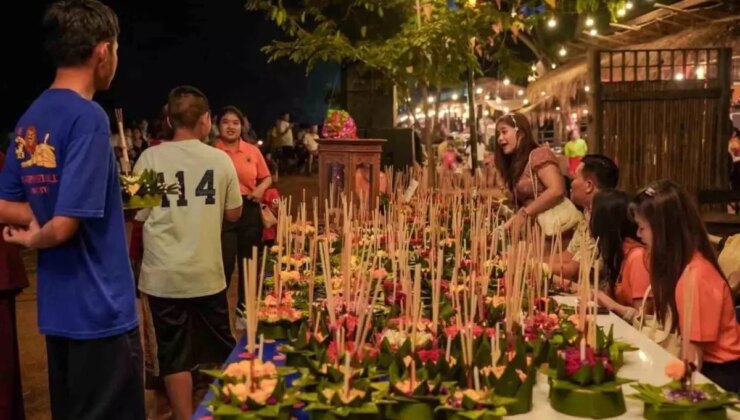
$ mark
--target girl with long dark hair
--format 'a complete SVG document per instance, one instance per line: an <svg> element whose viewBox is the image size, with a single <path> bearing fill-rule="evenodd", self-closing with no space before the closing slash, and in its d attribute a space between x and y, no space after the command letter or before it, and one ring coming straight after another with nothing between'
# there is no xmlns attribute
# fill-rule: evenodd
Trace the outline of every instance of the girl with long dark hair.
<svg viewBox="0 0 740 420"><path fill-rule="evenodd" d="M694 363L702 373L727 391L740 392L740 327L736 319L730 288L718 265L717 259L698 211L693 201L683 189L672 181L656 181L637 195L629 209L638 226L638 235L648 247L652 290L658 319L662 324L669 314L675 314L669 327L690 339L689 348L682 349L684 360ZM692 297L691 312L685 306L684 300L687 293ZM691 326L689 331L683 331L688 316Z"/></svg>
<svg viewBox="0 0 740 420"><path fill-rule="evenodd" d="M534 218L538 215L558 205L564 198L566 193L564 179L559 167L557 157L549 148L538 146L534 139L530 123L526 116L518 113L509 113L499 119L496 128L498 134L495 151L495 164L519 209L511 219L505 225L516 232L526 222L527 218Z"/></svg>
<svg viewBox="0 0 740 420"><path fill-rule="evenodd" d="M598 192L593 199L590 226L593 237L598 239L598 251L603 263L603 272L608 284L607 292L599 292L597 297L600 304L606 307L628 321L632 321L637 314L650 284L650 278L647 266L647 256L646 247L640 243L637 234L637 226L630 218L628 213L630 198L627 193L614 190Z"/></svg>

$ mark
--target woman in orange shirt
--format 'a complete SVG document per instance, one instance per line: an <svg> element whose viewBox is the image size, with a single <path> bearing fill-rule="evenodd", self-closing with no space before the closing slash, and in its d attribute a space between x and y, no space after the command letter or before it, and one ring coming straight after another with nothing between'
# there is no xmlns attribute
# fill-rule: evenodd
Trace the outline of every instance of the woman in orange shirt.
<svg viewBox="0 0 740 420"><path fill-rule="evenodd" d="M648 247L650 255L651 282L658 320L662 323L669 312L678 315L670 329L679 331L690 340L689 348L683 349L684 359L695 364L703 374L727 391L740 392L740 326L737 321L729 286L719 267L716 257L697 209L689 195L676 184L670 181L658 181L640 192L631 205L630 212L637 223L639 236ZM692 300L690 313L684 302L684 293L688 293ZM686 331L687 316L690 326Z"/></svg>
<svg viewBox="0 0 740 420"><path fill-rule="evenodd" d="M598 238L598 250L603 263L604 273L608 283L608 292L598 292L598 302L630 323L637 314L650 284L645 246L639 242L637 235L637 226L630 218L628 213L630 198L626 192L612 190L597 193L593 199L590 224L590 229L594 238Z"/></svg>
<svg viewBox="0 0 740 420"><path fill-rule="evenodd" d="M217 148L222 150L232 159L238 176L243 202L243 210L241 219L233 224L224 220L222 234L222 252L227 288L230 283L235 264L238 268L238 290L239 307L244 308L244 279L243 266L240 262L245 258L251 257L253 246L262 247L263 226L261 215L261 204L265 190L272 184L271 176L264 158L260 150L242 139L243 129L246 125L246 119L240 110L232 105L224 108L220 114L219 123L219 137L213 145ZM243 318L237 317L237 330L245 329L245 325Z"/></svg>

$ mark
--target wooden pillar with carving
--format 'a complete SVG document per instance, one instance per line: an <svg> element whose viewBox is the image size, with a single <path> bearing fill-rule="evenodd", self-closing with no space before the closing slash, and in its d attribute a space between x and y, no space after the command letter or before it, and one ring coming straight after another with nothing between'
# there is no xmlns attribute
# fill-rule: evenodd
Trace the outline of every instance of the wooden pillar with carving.
<svg viewBox="0 0 740 420"><path fill-rule="evenodd" d="M370 209L374 209L378 204L380 181L382 144L387 140L377 139L319 139L319 177L320 207L324 208L324 203L328 200L336 206L340 205L341 192L347 197L351 197L356 202L360 202L360 193L367 194L366 198ZM334 197L329 196L333 190ZM334 189L330 188L333 183Z"/></svg>

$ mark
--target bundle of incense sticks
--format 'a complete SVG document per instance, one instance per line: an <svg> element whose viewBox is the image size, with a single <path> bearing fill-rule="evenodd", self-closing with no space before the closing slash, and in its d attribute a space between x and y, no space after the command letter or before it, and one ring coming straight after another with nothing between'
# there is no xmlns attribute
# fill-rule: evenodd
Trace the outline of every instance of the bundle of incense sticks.
<svg viewBox="0 0 740 420"><path fill-rule="evenodd" d="M692 353L692 348L690 344L690 337L692 333L693 312L695 289L696 291L695 273L688 265L683 275L686 276L683 285L683 300L684 314L683 325L681 325L681 359L687 363L694 363L696 355ZM690 378L690 384L693 384L693 374Z"/></svg>
<svg viewBox="0 0 740 420"><path fill-rule="evenodd" d="M131 167L128 154L128 141L125 135L123 114L123 110L120 108L116 108L115 111L117 125L121 142L122 154L123 161L121 165L122 167L121 169L124 174L129 174L131 171Z"/></svg>
<svg viewBox="0 0 740 420"><path fill-rule="evenodd" d="M263 271L258 279L257 273L258 255L257 248L253 247L251 259L244 259L242 263L244 271L245 312L247 341L247 351L255 355L256 340L258 325L258 314L260 306L260 300L262 284L262 280L264 273Z"/></svg>

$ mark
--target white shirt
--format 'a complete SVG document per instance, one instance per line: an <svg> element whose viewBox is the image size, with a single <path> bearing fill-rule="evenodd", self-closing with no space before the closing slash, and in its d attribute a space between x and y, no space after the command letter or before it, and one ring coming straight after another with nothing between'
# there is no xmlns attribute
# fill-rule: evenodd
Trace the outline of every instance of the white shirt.
<svg viewBox="0 0 740 420"><path fill-rule="evenodd" d="M282 147L293 147L294 145L292 129L288 121L280 120L274 128L275 132L274 135L278 139L277 144Z"/></svg>
<svg viewBox="0 0 740 420"><path fill-rule="evenodd" d="M317 135L309 132L304 135L304 143L308 151L311 152L317 151L319 147L317 140L320 137Z"/></svg>
<svg viewBox="0 0 740 420"><path fill-rule="evenodd" d="M240 207L242 203L237 175L231 159L226 153L195 140L165 142L157 146L146 149L138 160L134 169L137 173L145 169L152 169L163 174L165 184L180 184L180 194L163 197L161 206L139 212L136 219L145 221L143 232L144 252L140 278L139 289L148 295L171 298L187 298L208 296L219 292L226 288L221 249L221 233L224 211Z"/></svg>

